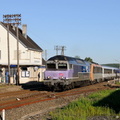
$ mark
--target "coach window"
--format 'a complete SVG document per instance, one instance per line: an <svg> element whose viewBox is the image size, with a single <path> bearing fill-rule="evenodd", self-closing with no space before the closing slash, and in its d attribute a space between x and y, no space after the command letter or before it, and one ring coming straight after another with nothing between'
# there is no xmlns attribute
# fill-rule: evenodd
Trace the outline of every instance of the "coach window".
<svg viewBox="0 0 120 120"><path fill-rule="evenodd" d="M94 69L93 73L102 73L102 68L100 67L94 67Z"/></svg>
<svg viewBox="0 0 120 120"><path fill-rule="evenodd" d="M112 70L110 69L105 69L104 72L105 74L110 73L112 73Z"/></svg>

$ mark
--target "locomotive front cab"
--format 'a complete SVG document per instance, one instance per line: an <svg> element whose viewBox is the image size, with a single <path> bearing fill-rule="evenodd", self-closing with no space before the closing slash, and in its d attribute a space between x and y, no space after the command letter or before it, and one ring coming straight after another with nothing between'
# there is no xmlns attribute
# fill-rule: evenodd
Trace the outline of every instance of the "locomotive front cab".
<svg viewBox="0 0 120 120"><path fill-rule="evenodd" d="M55 80L56 79L67 79L68 77L68 62L66 61L61 61L55 60L57 61L48 61L47 64L47 68L45 72L45 79L49 79L47 80L51 79Z"/></svg>

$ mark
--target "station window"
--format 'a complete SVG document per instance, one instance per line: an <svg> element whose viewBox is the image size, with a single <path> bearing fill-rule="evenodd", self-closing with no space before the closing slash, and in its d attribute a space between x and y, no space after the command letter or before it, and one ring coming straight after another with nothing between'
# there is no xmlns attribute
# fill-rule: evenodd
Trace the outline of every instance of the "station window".
<svg viewBox="0 0 120 120"><path fill-rule="evenodd" d="M27 71L27 67L23 67L21 68L23 71Z"/></svg>

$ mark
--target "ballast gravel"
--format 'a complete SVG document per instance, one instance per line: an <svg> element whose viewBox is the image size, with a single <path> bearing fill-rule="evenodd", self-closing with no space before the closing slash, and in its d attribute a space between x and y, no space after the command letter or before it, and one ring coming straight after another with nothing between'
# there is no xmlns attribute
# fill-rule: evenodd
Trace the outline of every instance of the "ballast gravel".
<svg viewBox="0 0 120 120"><path fill-rule="evenodd" d="M60 108L67 105L68 104L72 101L80 97L78 96L70 96L72 97L68 97L56 99L50 101L46 101L42 102L29 105L20 107L19 108L15 108L10 110L6 110L6 119L4 120L43 120L43 115L45 118L44 114L47 115L45 114L57 108Z"/></svg>
<svg viewBox="0 0 120 120"><path fill-rule="evenodd" d="M79 96L84 96L90 93L86 93L84 94L77 95L71 96L69 96L61 98L54 99L50 101L45 101L24 106L21 107L8 110L5 110L5 120L51 120L50 116L47 114L51 111L55 110L56 108L60 108L65 106L71 102L79 98L81 97ZM88 120L120 120L120 118L115 117L101 116L95 116L91 118L88 118ZM21 89L20 85L18 88L18 86L16 87L11 87L11 90L10 88L0 89L0 93L1 91L2 93L6 91L6 92L9 91L19 90ZM1 115L2 117L2 112L0 112L0 120L2 120Z"/></svg>

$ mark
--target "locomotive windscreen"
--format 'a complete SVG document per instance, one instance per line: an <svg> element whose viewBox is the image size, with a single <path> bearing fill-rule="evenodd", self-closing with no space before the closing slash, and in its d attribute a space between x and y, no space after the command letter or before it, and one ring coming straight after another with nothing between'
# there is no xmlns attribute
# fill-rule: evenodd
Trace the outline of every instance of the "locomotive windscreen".
<svg viewBox="0 0 120 120"><path fill-rule="evenodd" d="M56 69L56 64L52 63L53 64L49 63L51 64L47 64L47 69Z"/></svg>
<svg viewBox="0 0 120 120"><path fill-rule="evenodd" d="M65 63L58 63L58 69L67 69L67 64Z"/></svg>

